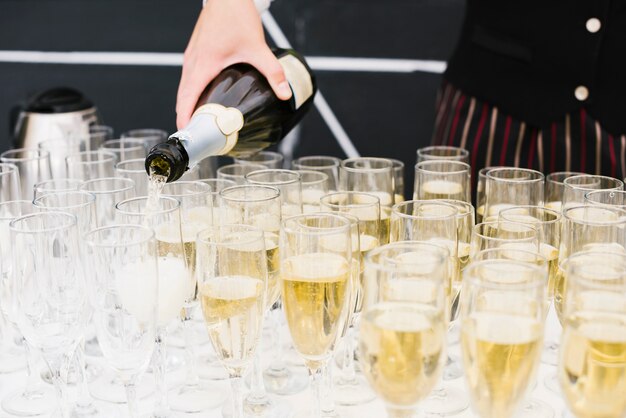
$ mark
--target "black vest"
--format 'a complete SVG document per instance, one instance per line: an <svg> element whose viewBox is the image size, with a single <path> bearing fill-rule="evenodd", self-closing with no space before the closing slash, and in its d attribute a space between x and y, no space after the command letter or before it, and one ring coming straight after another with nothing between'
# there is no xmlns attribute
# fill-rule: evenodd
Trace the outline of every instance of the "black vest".
<svg viewBox="0 0 626 418"><path fill-rule="evenodd" d="M500 110L535 126L542 127L583 106L606 130L616 135L626 134L626 0L467 0L466 15L460 39L446 71L446 78L464 92L497 106Z"/></svg>

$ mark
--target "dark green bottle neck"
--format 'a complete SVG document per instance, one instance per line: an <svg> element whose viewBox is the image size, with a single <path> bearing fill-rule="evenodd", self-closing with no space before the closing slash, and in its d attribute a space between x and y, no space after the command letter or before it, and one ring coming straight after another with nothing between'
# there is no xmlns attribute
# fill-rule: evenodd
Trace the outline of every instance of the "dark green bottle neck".
<svg viewBox="0 0 626 418"><path fill-rule="evenodd" d="M167 182L172 182L179 179L186 171L188 167L189 159L188 155L185 149L177 138L171 137L168 141L158 144L151 149L145 161L145 167L148 175L155 174L167 177Z"/></svg>

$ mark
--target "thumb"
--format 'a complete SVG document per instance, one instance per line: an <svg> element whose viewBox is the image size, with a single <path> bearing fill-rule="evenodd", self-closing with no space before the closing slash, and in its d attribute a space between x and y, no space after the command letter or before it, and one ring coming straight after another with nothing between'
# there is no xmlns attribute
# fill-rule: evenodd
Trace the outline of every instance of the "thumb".
<svg viewBox="0 0 626 418"><path fill-rule="evenodd" d="M264 75L277 97L282 100L287 100L291 98L292 92L287 80L283 69L279 62L270 49L266 47L263 51L251 57L249 62L260 72Z"/></svg>

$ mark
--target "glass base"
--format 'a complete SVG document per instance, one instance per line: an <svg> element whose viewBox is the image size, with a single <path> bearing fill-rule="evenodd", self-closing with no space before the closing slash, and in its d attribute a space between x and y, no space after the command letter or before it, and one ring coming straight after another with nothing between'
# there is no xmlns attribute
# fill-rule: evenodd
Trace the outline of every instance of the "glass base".
<svg viewBox="0 0 626 418"><path fill-rule="evenodd" d="M182 412L188 414L200 413L214 409L224 404L227 398L227 392L224 390L208 383L200 381L195 385L184 385L177 389L170 391L168 396L170 407L173 411Z"/></svg>
<svg viewBox="0 0 626 418"><path fill-rule="evenodd" d="M20 416L34 416L48 414L52 413L57 407L57 401L54 389L51 387L41 385L38 389L29 393L25 393L23 389L11 393L2 399L1 404L3 410L13 415Z"/></svg>
<svg viewBox="0 0 626 418"><path fill-rule="evenodd" d="M309 381L308 372L303 367L289 367L285 364L274 366L263 371L264 382L267 392L284 396L293 395L303 391L308 387Z"/></svg>
<svg viewBox="0 0 626 418"><path fill-rule="evenodd" d="M118 404L123 404L127 402L126 393L123 382L113 375L108 373L88 385L90 392L94 398L108 402ZM145 375L144 374L137 385L137 399L143 399L155 392L154 379Z"/></svg>
<svg viewBox="0 0 626 418"><path fill-rule="evenodd" d="M352 406L361 405L370 402L376 398L376 394L370 389L369 385L363 376L357 375L352 380L336 379L332 388L333 397L336 404L342 406Z"/></svg>
<svg viewBox="0 0 626 418"><path fill-rule="evenodd" d="M293 417L293 407L289 403L278 400L274 398L269 398L269 404L258 404L253 406L249 403L244 402L244 417L254 418L252 417L275 418L289 418ZM221 413L224 418L229 418L233 416L232 411L232 400L230 399L223 405Z"/></svg>
<svg viewBox="0 0 626 418"><path fill-rule="evenodd" d="M108 418L121 415L118 409L108 405L99 405L97 406L92 403L91 405L84 407L77 406L72 410L70 414L71 418Z"/></svg>
<svg viewBox="0 0 626 418"><path fill-rule="evenodd" d="M552 407L545 402L535 398L531 398L526 401L519 412L515 416L515 418L554 418L555 413Z"/></svg>
<svg viewBox="0 0 626 418"><path fill-rule="evenodd" d="M444 416L456 414L468 408L469 404L469 397L464 391L454 388L444 387L437 388L425 399L419 404L419 410L426 415L433 415Z"/></svg>
<svg viewBox="0 0 626 418"><path fill-rule="evenodd" d="M210 355L206 355L198 358L196 362L196 366L197 374L200 378L208 380L225 380L229 378L228 373L225 368L214 356Z"/></svg>

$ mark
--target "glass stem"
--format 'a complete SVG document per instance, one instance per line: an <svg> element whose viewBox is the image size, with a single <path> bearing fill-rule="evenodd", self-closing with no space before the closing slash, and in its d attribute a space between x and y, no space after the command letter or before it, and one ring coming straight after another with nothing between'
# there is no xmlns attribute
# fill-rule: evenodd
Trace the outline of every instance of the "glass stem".
<svg viewBox="0 0 626 418"><path fill-rule="evenodd" d="M328 359L322 362L322 379L320 391L321 391L320 406L321 412L323 416L328 417L338 416L336 412L332 387L333 385L331 361L332 362L335 357L331 355Z"/></svg>
<svg viewBox="0 0 626 418"><path fill-rule="evenodd" d="M269 368L276 371L282 371L286 369L284 359L284 350L280 330L281 304L280 298L275 304L275 308L270 311L271 325L271 339L274 343L273 356L272 361Z"/></svg>
<svg viewBox="0 0 626 418"><path fill-rule="evenodd" d="M136 384L134 380L130 380L132 381L125 383L125 389L127 401L129 412L131 418L136 418L139 416L138 407L137 397Z"/></svg>
<svg viewBox="0 0 626 418"><path fill-rule="evenodd" d="M343 384L353 383L356 377L356 372L354 359L355 351L355 333L353 327L349 327L344 341L345 345L344 352L344 358L342 366L342 378L341 380Z"/></svg>
<svg viewBox="0 0 626 418"><path fill-rule="evenodd" d="M267 398L266 389L264 384L263 373L261 358L259 349L257 349L255 355L253 362L252 368L251 383L251 391L250 396L256 400L262 400Z"/></svg>
<svg viewBox="0 0 626 418"><path fill-rule="evenodd" d="M156 355L154 368L156 387L156 404L154 418L168 416L169 409L167 395L166 375L167 355L165 341L166 331L164 327L158 327L156 339Z"/></svg>
<svg viewBox="0 0 626 418"><path fill-rule="evenodd" d="M27 364L27 381L26 386L24 392L27 396L34 394L39 389L40 383L40 377L37 372L38 368L38 364L39 356L36 350L32 349L27 341L22 337L22 343L25 352Z"/></svg>
<svg viewBox="0 0 626 418"><path fill-rule="evenodd" d="M84 339L79 344L77 348L75 353L76 359L79 369L79 376L80 380L79 385L79 390L77 402L77 407L83 410L88 410L93 409L93 405L91 396L89 392L87 379L86 366L85 356L84 351L84 346L85 342Z"/></svg>
<svg viewBox="0 0 626 418"><path fill-rule="evenodd" d="M323 390L322 390L324 375L324 366L320 366L319 368L315 369L309 368L309 374L311 381L311 392L313 396L313 399L311 415L312 418L322 418L322 402Z"/></svg>
<svg viewBox="0 0 626 418"><path fill-rule="evenodd" d="M192 337L192 331L190 326L191 316L186 314L181 320L183 332L183 336L185 341L185 349L187 369L186 372L186 379L185 386L192 387L199 385L199 377L196 370L195 357L195 348ZM193 308L184 308L185 312L189 311Z"/></svg>
<svg viewBox="0 0 626 418"><path fill-rule="evenodd" d="M60 356L56 356L46 359L51 375L52 380L57 394L57 400L59 404L59 415L63 418L69 418L70 414L69 415L68 400L66 394L66 382L62 375L67 373L67 358L64 354Z"/></svg>
<svg viewBox="0 0 626 418"><path fill-rule="evenodd" d="M244 415L243 410L243 399L242 384L242 380L241 376L231 376L230 380L231 384L232 392L232 418L243 418Z"/></svg>

